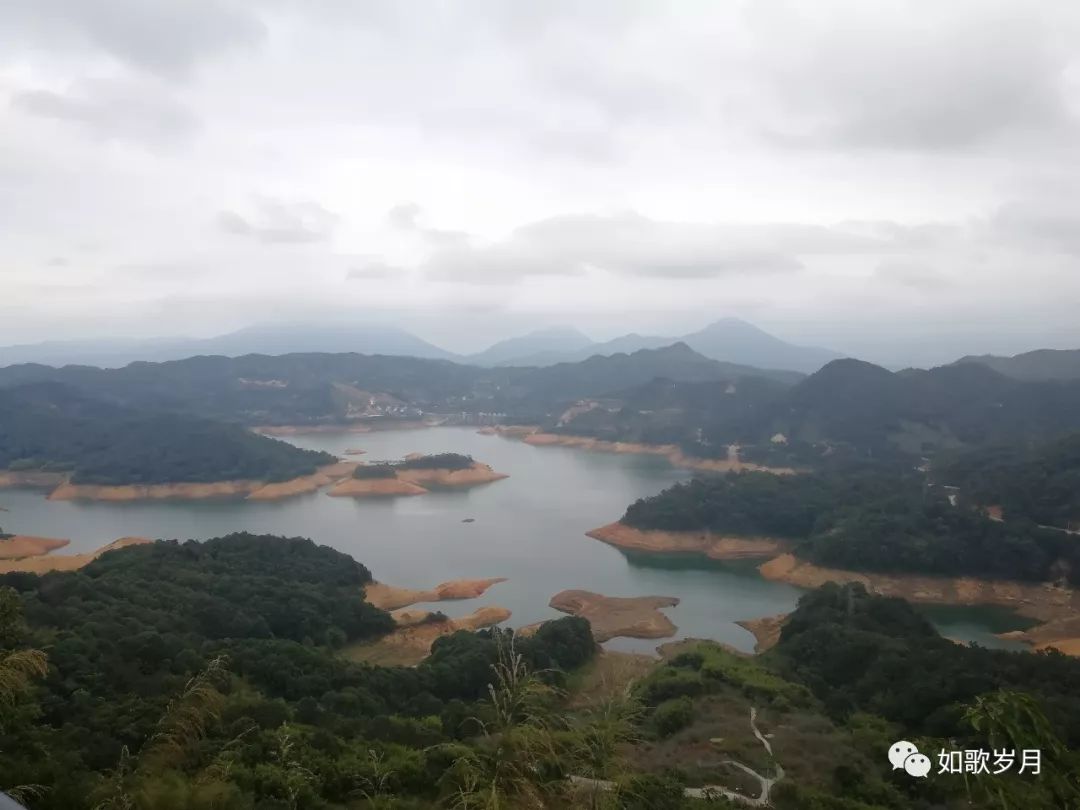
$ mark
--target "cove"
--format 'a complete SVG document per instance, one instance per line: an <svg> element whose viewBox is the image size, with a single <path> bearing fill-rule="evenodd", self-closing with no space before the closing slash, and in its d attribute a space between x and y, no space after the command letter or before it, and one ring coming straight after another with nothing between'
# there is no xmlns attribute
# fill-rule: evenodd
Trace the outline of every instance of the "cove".
<svg viewBox="0 0 1080 810"><path fill-rule="evenodd" d="M39 490L0 490L0 524L9 532L71 538L67 552L89 551L126 534L157 538L202 539L238 531L304 536L347 553L368 566L377 580L401 587L428 588L452 578L507 577L480 599L429 606L452 616L464 615L483 605L496 604L512 610L514 627L564 615L548 607L551 596L566 589L582 589L619 597L654 595L679 597L680 605L664 611L678 627L677 637L711 638L750 652L754 637L733 622L791 611L802 591L796 587L762 579L752 563L715 563L698 558L631 555L584 536L584 532L617 519L631 502L690 476L658 456L597 453L562 447L536 447L502 437L478 435L473 428L441 427L406 431L300 434L286 439L297 446L343 455L347 448L363 448L365 462L400 458L409 453L465 452L511 477L472 489L435 491L423 496L388 499L332 498L323 491L274 502L230 500L115 503L47 500ZM1009 627L1001 611L975 606L925 610L944 635L993 647L1022 647L991 635ZM613 639L604 646L624 651L653 651L657 640Z"/></svg>

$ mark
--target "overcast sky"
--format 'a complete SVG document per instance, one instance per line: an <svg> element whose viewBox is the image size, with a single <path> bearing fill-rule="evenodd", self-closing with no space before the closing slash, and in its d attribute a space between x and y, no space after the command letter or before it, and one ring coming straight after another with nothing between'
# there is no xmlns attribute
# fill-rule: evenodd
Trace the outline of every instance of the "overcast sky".
<svg viewBox="0 0 1080 810"><path fill-rule="evenodd" d="M880 361L945 359L971 351L1017 352L1041 346L1080 347L1080 3L1043 1L666 2L523 0L4 0L0 5L0 343L105 335L209 335L263 320L324 318L392 321L456 351L537 326L570 323L601 339L628 331L685 333L723 315L738 315L784 338L825 345Z"/></svg>

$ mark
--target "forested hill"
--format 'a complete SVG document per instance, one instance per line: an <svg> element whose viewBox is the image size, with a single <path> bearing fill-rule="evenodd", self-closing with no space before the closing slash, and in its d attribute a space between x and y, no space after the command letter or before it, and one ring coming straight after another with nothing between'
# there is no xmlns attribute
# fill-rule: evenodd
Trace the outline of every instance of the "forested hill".
<svg viewBox="0 0 1080 810"><path fill-rule="evenodd" d="M821 565L852 570L1053 582L1065 575L1073 585L1080 585L1080 545L1073 536L1022 522L993 521L981 508L953 502L944 488L927 486L923 474L913 471L868 467L786 476L752 472L698 479L674 485L655 496L641 499L628 507L622 522L638 528L683 531L707 530L726 535L765 535L791 539L796 555Z"/></svg>
<svg viewBox="0 0 1080 810"><path fill-rule="evenodd" d="M976 445L994 441L1046 438L1080 428L1080 381L1032 382L1017 381L976 363L894 373L858 360L836 360L787 391L749 418L724 422L711 426L706 434L715 444L736 441L754 443L780 432L791 443L845 446L857 450L861 456L918 455L952 447Z"/></svg>
<svg viewBox="0 0 1080 810"><path fill-rule="evenodd" d="M983 365L1010 377L1022 380L1034 381L1057 380L1073 380L1080 379L1080 350L1060 350L1042 349L1011 356L979 355L966 356L957 361L957 364L970 363Z"/></svg>
<svg viewBox="0 0 1080 810"><path fill-rule="evenodd" d="M428 413L498 413L541 421L553 418L577 399L621 391L662 376L679 381L733 381L745 376L772 377L789 385L803 376L793 372L774 372L710 360L681 345L602 357L544 368L480 368L445 361L393 356L346 354L249 355L235 358L199 357L164 363L134 363L119 370L72 366L57 369L38 365L0 367L0 387L36 382L61 382L91 395L135 408L180 411L210 418L237 420L250 424L297 424L342 422L361 414L366 417ZM392 398L392 408L371 403L381 395Z"/></svg>
<svg viewBox="0 0 1080 810"><path fill-rule="evenodd" d="M63 384L41 383L0 390L0 469L70 472L73 483L98 484L142 484L204 482L244 479L280 481L312 473L320 466L336 460L329 454L303 450L282 442L253 434L243 428L188 415L140 412L97 399Z"/></svg>
<svg viewBox="0 0 1080 810"><path fill-rule="evenodd" d="M1026 444L993 445L944 458L932 468L934 477L939 483L958 487L962 499L975 506L1001 506L1005 520L1029 520L1035 523L1080 531L1080 433L1074 433L1051 441Z"/></svg>
<svg viewBox="0 0 1080 810"><path fill-rule="evenodd" d="M362 601L369 571L346 555L303 539L241 534L199 542L159 542L108 553L78 572L0 575L0 699L0 788L37 784L42 789L28 793L32 810L86 810L124 807L133 810L322 810L351 807L432 807L476 788L463 768L485 755L483 745L465 745L484 723L505 733L523 707L511 703L509 717L475 702L487 697L498 655L497 634L463 632L437 640L432 656L417 668L385 668L355 665L339 654L343 644L379 637L394 625L388 614ZM546 624L532 637L515 641L520 667L546 674L547 681L517 681L532 702L561 679L554 671L576 668L591 658L595 648L586 620L570 617ZM41 652L47 654L47 671L39 678ZM26 668L24 678L16 677L16 663ZM449 770L463 756L461 770Z"/></svg>

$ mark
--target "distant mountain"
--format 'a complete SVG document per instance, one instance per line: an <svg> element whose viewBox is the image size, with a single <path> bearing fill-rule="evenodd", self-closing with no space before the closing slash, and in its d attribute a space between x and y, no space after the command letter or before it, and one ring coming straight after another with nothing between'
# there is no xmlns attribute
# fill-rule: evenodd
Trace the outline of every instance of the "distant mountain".
<svg viewBox="0 0 1080 810"><path fill-rule="evenodd" d="M576 353L593 345L592 339L576 329L565 327L556 327L547 329L534 331L522 336L511 338L497 342L486 350L466 357L467 362L480 366L513 365L551 365L543 360L548 357L558 357Z"/></svg>
<svg viewBox="0 0 1080 810"><path fill-rule="evenodd" d="M988 367L1002 374L1020 380L1035 381L1080 379L1080 350L1056 350L1044 349L1024 353L1013 356L971 355L963 357L954 364L975 363Z"/></svg>
<svg viewBox="0 0 1080 810"><path fill-rule="evenodd" d="M650 336L633 333L604 342L593 343L570 350L547 349L497 361L496 365L550 365L561 362L578 362L594 355L612 355L618 353L630 353L644 349L654 349L681 342L710 359L759 368L792 370L807 373L815 371L831 360L840 358L841 354L825 349L789 344L740 319L726 317L696 332L677 337Z"/></svg>
<svg viewBox="0 0 1080 810"><path fill-rule="evenodd" d="M573 399L608 394L636 387L660 378L684 382L729 381L748 376L764 377L791 385L803 377L795 372L765 370L712 360L696 352L683 342L657 349L643 349L629 354L597 355L576 363L563 363L540 368L509 368L513 386L526 386L530 396Z"/></svg>
<svg viewBox="0 0 1080 810"><path fill-rule="evenodd" d="M234 332L206 339L184 338L164 338L148 340L117 339L82 341L51 341L42 343L0 347L0 367L26 363L35 363L52 366L87 365L105 368L118 368L136 361L159 362L206 355L237 357L248 354L277 355L308 352L383 354L436 359L455 359L455 355L398 328L386 326L335 324L284 323L255 325Z"/></svg>

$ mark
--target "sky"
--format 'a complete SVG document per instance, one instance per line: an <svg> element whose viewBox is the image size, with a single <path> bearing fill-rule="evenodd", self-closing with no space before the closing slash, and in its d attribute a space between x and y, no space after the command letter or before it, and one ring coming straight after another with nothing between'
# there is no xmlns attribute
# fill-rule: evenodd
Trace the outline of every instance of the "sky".
<svg viewBox="0 0 1080 810"><path fill-rule="evenodd" d="M601 340L626 332L684 334L722 316L739 316L781 337L894 364L942 362L965 353L1080 347L1080 4L1073 2L835 0L738 2L574 0L6 0L0 4L0 344L105 336L208 336L254 323L306 320L394 323L454 351L470 351L532 328L568 323Z"/></svg>

